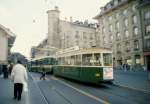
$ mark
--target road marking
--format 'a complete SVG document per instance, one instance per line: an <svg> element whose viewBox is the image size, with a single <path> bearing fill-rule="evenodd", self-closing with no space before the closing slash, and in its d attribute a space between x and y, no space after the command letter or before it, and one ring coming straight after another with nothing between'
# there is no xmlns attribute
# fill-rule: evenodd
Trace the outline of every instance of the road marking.
<svg viewBox="0 0 150 104"><path fill-rule="evenodd" d="M140 89L136 88L123 85L115 84L118 86L130 89L138 91L145 93L146 93L150 94L150 91L142 89Z"/></svg>
<svg viewBox="0 0 150 104"><path fill-rule="evenodd" d="M29 74L33 80L33 82L39 91L40 94L44 100L46 104L49 104L47 100L46 99L46 98L43 94L40 88L35 81L35 80L32 74L31 73Z"/></svg>
<svg viewBox="0 0 150 104"><path fill-rule="evenodd" d="M59 80L57 78L52 76L51 78L54 80Z"/></svg>
<svg viewBox="0 0 150 104"><path fill-rule="evenodd" d="M29 97L30 99L29 95L29 91L28 84L27 82L25 83L24 84L24 88L23 89L25 93L25 104L30 104Z"/></svg>
<svg viewBox="0 0 150 104"><path fill-rule="evenodd" d="M106 104L110 104L110 103L104 100L97 97L86 92L77 88L72 86L73 85L70 85L65 82L53 77L51 77L52 79L57 80L67 86L77 91L82 94L87 96L101 103Z"/></svg>
<svg viewBox="0 0 150 104"><path fill-rule="evenodd" d="M65 97L62 92L58 91L55 87L50 85L49 87L53 90L60 96L64 98L69 104L72 104L72 102Z"/></svg>

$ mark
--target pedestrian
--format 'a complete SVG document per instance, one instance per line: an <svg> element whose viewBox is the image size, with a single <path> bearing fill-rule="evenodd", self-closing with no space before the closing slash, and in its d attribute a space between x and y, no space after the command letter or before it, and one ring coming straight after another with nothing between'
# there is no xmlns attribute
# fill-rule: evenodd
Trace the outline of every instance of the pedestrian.
<svg viewBox="0 0 150 104"><path fill-rule="evenodd" d="M3 75L4 79L7 79L8 77L8 70L7 65L3 65L2 69L3 67L2 71L3 69Z"/></svg>
<svg viewBox="0 0 150 104"><path fill-rule="evenodd" d="M14 83L14 99L22 100L21 99L21 98L23 87L23 82L24 84L27 80L27 73L26 68L22 65L20 61L19 60L15 66L14 64L14 66L11 73L11 78Z"/></svg>
<svg viewBox="0 0 150 104"><path fill-rule="evenodd" d="M44 69L43 70L41 74L40 81L41 79L45 80L46 73Z"/></svg>
<svg viewBox="0 0 150 104"><path fill-rule="evenodd" d="M13 67L13 63L10 63L8 66L8 71L10 75Z"/></svg>

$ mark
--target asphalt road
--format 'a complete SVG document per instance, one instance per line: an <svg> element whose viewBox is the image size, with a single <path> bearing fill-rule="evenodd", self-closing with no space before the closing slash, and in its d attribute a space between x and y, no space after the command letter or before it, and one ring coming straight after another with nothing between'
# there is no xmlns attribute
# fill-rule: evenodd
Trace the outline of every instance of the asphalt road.
<svg viewBox="0 0 150 104"><path fill-rule="evenodd" d="M46 80L41 80L39 79L40 75L38 74L32 73L32 76L34 81L41 91L41 92L45 98L45 99L48 103L49 104L149 104L150 94L150 93L146 93L141 91L131 89L108 84L96 85L87 84L74 81L68 80L61 78L57 78L53 76L47 76Z"/></svg>
<svg viewBox="0 0 150 104"><path fill-rule="evenodd" d="M9 80L11 79L6 79L0 78L0 104L149 104L150 94L149 92L145 92L123 87L118 86L113 84L107 84L95 85L69 80L63 78L57 77L51 76L53 75L48 75L46 76L46 80L40 80L40 74L36 73L30 73L29 75L29 79L27 85L27 91L24 91L22 96L22 100L18 101L13 99L13 83Z"/></svg>
<svg viewBox="0 0 150 104"><path fill-rule="evenodd" d="M4 77L0 77L0 104L47 104L44 98L43 98L41 93L39 93L40 91L35 84L31 77L29 75L29 79L27 83L27 89L25 92L23 89L22 97L23 98L19 101L13 99L13 86L14 88L13 84L14 85L9 78L7 79L2 78Z"/></svg>

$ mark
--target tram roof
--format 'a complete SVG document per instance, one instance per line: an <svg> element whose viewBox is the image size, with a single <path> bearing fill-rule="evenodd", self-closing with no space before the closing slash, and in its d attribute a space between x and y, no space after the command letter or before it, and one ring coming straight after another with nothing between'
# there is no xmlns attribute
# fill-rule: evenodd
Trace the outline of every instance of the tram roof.
<svg viewBox="0 0 150 104"><path fill-rule="evenodd" d="M31 59L31 61L34 61L46 58L55 58L55 56L41 56L43 57L39 57Z"/></svg>
<svg viewBox="0 0 150 104"><path fill-rule="evenodd" d="M97 53L112 53L112 50L111 49L103 48L83 48L85 49L81 49L68 52L64 51L63 53L63 51L59 52L56 53L56 56L60 57L63 56L61 57L65 56L76 55L80 54L84 54Z"/></svg>

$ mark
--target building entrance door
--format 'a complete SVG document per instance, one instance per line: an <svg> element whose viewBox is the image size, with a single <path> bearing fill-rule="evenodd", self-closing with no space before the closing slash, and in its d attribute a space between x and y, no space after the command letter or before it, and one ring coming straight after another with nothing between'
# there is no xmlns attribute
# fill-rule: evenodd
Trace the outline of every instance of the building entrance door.
<svg viewBox="0 0 150 104"><path fill-rule="evenodd" d="M150 71L150 55L148 55L146 59L147 59L147 70Z"/></svg>

